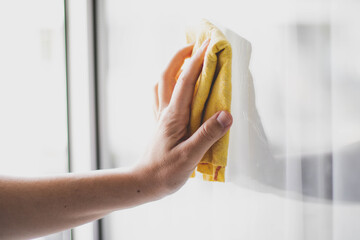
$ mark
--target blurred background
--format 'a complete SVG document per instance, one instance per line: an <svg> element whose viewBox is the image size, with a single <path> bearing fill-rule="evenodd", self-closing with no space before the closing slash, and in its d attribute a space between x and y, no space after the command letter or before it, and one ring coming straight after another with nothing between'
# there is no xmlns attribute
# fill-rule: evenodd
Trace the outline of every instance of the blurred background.
<svg viewBox="0 0 360 240"><path fill-rule="evenodd" d="M34 1L0 1L0 27L1 31L0 50L0 164L0 175L24 176L28 177L63 173L68 171L67 111L65 58L64 5L63 1L57 1L36 0ZM47 237L47 239L67 239L70 233L64 232Z"/></svg>
<svg viewBox="0 0 360 240"><path fill-rule="evenodd" d="M360 203L360 47L360 2L356 0L278 0L272 1L256 0L188 1L143 0L129 1L100 0L96 1L54 0L14 1L0 1L0 28L2 32L0 42L0 150L0 174L19 176L47 175L71 171L87 171L92 169L130 166L140 159L153 133L155 122L152 110L153 93L152 89L172 55L185 44L185 30L198 23L200 18L204 18L241 36L252 44L250 67L253 78L257 108L267 137L271 158L282 167L272 168L266 179L261 176L244 173L244 177L252 183L245 184L229 182L224 184L203 182L192 178L179 192L160 201L111 214L104 219L67 232L52 235L44 239L213 239L360 239Z"/></svg>

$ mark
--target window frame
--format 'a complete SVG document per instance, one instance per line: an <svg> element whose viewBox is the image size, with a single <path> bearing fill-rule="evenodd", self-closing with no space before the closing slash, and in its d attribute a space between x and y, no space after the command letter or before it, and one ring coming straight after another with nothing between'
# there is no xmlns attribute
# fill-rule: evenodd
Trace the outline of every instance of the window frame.
<svg viewBox="0 0 360 240"><path fill-rule="evenodd" d="M98 105L98 99L97 54L97 39L96 6L97 2L94 0L64 0L65 38L66 77L68 123L68 150L69 172L82 172L100 169L100 159ZM72 229L71 239L80 239L99 240L103 239L102 234L102 219Z"/></svg>

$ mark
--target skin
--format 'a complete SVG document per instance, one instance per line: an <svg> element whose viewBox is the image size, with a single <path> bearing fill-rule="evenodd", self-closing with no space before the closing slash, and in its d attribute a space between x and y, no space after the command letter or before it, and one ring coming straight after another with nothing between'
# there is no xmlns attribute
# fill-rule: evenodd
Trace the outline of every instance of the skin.
<svg viewBox="0 0 360 240"><path fill-rule="evenodd" d="M192 136L188 136L188 130L191 103L195 84L201 71L204 57L209 41L207 41L197 53L191 57L188 67L180 73L180 69L185 59L191 56L193 45L187 46L177 52L165 70L161 79L155 87L155 115L158 120L157 129L153 140L140 162L135 166L125 169L100 170L81 174L70 173L53 177L31 178L24 178L0 177L0 239L27 239L46 235L80 225L100 218L114 211L135 206L160 199L176 191L183 186L207 150L228 131L232 123L232 118L230 114L224 111L217 113L203 124Z"/></svg>

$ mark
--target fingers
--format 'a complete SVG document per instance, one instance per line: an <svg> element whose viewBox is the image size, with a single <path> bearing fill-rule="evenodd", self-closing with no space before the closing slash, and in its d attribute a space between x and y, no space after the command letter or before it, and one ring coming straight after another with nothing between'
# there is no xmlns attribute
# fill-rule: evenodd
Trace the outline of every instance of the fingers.
<svg viewBox="0 0 360 240"><path fill-rule="evenodd" d="M158 119L159 103L158 88L158 83L156 83L156 85L154 87L154 107L153 107L155 118Z"/></svg>
<svg viewBox="0 0 360 240"><path fill-rule="evenodd" d="M164 72L158 88L160 109L162 109L168 105L170 101L174 87L176 83L177 75L180 69L183 64L185 59L190 57L192 53L193 45L194 44L192 44L183 48L177 52L168 65L165 71Z"/></svg>
<svg viewBox="0 0 360 240"><path fill-rule="evenodd" d="M201 71L204 59L205 53L209 44L210 40L208 38L197 52L191 59L189 64L187 68L183 70L183 71L179 77L174 89L171 99L171 103L175 109L180 111L184 109L189 110L193 95L195 85Z"/></svg>
<svg viewBox="0 0 360 240"><path fill-rule="evenodd" d="M184 147L189 151L191 156L194 156L193 160L200 161L202 157L214 143L224 136L229 129L232 124L233 120L231 114L225 111L222 111L215 114L202 125L189 139L184 142L185 146Z"/></svg>

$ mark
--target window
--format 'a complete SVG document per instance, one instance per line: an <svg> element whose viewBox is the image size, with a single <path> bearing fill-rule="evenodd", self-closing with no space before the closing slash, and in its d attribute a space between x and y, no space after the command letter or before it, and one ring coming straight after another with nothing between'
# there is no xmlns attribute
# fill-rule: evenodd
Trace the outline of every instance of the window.
<svg viewBox="0 0 360 240"><path fill-rule="evenodd" d="M360 75L358 67L360 49L357 43L360 39L358 31L360 20L356 11L360 9L359 3L355 1L226 1L180 1L176 3L168 1L117 1L107 0L99 4L99 79L103 167L118 167L131 165L141 157L154 129L154 119L152 113L152 87L174 52L185 44L185 28L198 22L197 18L202 17L231 30L245 38L252 44L250 67L253 77L257 108L268 142L269 152L266 158L229 160L239 162L241 169L237 173L238 180L223 184L203 182L193 178L176 194L160 201L136 208L114 213L105 219L104 226L106 239L143 239L147 237L162 239L324 239L356 239L360 234L354 223L359 220L359 191L355 190L359 171L360 109L358 92L360 88Z"/></svg>
<svg viewBox="0 0 360 240"><path fill-rule="evenodd" d="M30 2L17 0L1 2L1 21L2 36L0 48L1 73L0 101L1 107L1 149L2 173L19 175L23 176L67 172L67 157L66 94L65 64L63 1L34 1ZM19 9L19 5L24 6Z"/></svg>
<svg viewBox="0 0 360 240"><path fill-rule="evenodd" d="M73 239L219 239L358 239L360 235L358 224L360 220L360 161L360 70L358 66L360 61L359 2L350 0L282 1L234 1L170 1L160 0L119 1L109 0L97 1L16 0L0 2L0 27L2 31L0 42L0 111L1 174L29 176L68 172L69 167L75 172L101 168L123 167L131 165L140 159L151 138L155 123L152 108L152 89L170 58L185 42L185 28L198 23L199 18L204 18L245 38L252 45L252 51L244 54L250 58L250 68L253 78L248 89L256 95L252 106L258 111L260 122L266 136L265 151L248 139L243 142L231 141L229 162L236 163L227 168L234 178L224 184L204 182L200 179L190 179L180 191L160 201L113 213L98 222L87 224L74 230ZM70 232L66 231L40 239L70 239ZM247 151L247 155L235 154L234 147ZM235 122L230 135L240 134Z"/></svg>
<svg viewBox="0 0 360 240"><path fill-rule="evenodd" d="M49 175L63 173L68 171L66 88L65 55L64 26L64 10L63 1L53 0L36 0L32 1L20 0L13 1L0 1L0 28L2 32L0 43L0 107L1 111L0 128L0 171L0 175L30 176ZM56 234L40 239L68 239L69 231Z"/></svg>

